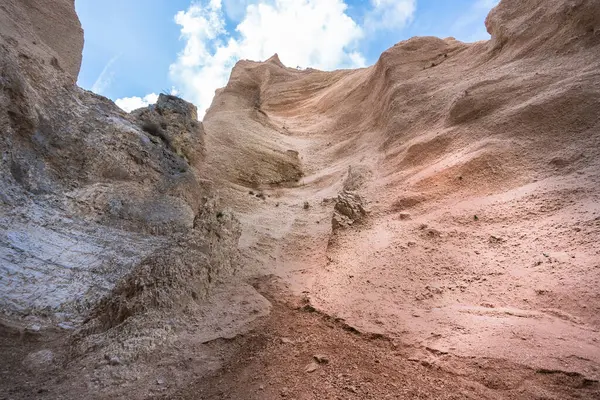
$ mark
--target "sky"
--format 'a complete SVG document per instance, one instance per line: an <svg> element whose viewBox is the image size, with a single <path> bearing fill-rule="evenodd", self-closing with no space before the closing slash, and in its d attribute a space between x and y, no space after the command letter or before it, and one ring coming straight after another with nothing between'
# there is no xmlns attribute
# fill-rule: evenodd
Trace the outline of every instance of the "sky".
<svg viewBox="0 0 600 400"><path fill-rule="evenodd" d="M499 0L180 0L76 0L75 5L84 30L85 40L82 66L78 81L79 86L114 100L119 107L128 111L154 103L160 93L176 94L198 106L200 118L211 104L215 90L226 85L232 68L239 59L263 61L277 53L285 66L328 70L365 67L374 64L382 52L396 43L414 36L454 37L466 42L490 39L484 24L486 16Z"/></svg>

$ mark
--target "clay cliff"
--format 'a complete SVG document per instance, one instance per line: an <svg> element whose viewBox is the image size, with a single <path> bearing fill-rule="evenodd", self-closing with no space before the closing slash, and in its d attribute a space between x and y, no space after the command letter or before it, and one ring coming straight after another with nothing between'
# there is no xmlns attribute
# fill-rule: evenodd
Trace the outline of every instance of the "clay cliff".
<svg viewBox="0 0 600 400"><path fill-rule="evenodd" d="M0 392L10 397L83 398L362 398L597 398L600 394L599 318L600 156L600 4L594 0L502 0L485 21L491 40L467 44L451 38L415 37L385 51L374 66L356 70L323 71L286 68L276 55L264 62L239 61L200 123L195 106L173 96L161 95L156 105L126 114L107 99L75 86L84 38L71 1L14 1L0 6L0 151L0 291L2 354L13 370L2 372Z"/></svg>

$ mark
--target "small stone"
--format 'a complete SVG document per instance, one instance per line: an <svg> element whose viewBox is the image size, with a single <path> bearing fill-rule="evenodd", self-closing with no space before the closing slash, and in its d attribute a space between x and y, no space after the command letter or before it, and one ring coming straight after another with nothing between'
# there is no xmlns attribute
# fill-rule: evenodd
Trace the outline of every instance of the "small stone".
<svg viewBox="0 0 600 400"><path fill-rule="evenodd" d="M55 358L54 354L51 350L45 349L32 353L28 354L23 361L23 365L24 365L26 369L32 372L36 372L41 371L46 369L54 364Z"/></svg>
<svg viewBox="0 0 600 400"><path fill-rule="evenodd" d="M356 193L348 191L342 191L338 196L334 208L334 213L332 217L332 228L334 231L352 226L356 223L359 223L368 216L363 203L363 199Z"/></svg>
<svg viewBox="0 0 600 400"><path fill-rule="evenodd" d="M260 389L261 391L265 389L264 385L260 385L259 387L259 391Z"/></svg>
<svg viewBox="0 0 600 400"><path fill-rule="evenodd" d="M492 243L500 243L505 241L504 239L498 236L492 235L489 238L489 242Z"/></svg>
<svg viewBox="0 0 600 400"><path fill-rule="evenodd" d="M406 212L402 212L398 214L398 218L401 220L410 220L411 218L410 214Z"/></svg>
<svg viewBox="0 0 600 400"><path fill-rule="evenodd" d="M157 385L164 385L165 381L164 380L159 378L159 379L156 380Z"/></svg>
<svg viewBox="0 0 600 400"><path fill-rule="evenodd" d="M71 322L61 322L57 324L58 326L59 327L65 330L74 330L75 328L74 324Z"/></svg>
<svg viewBox="0 0 600 400"><path fill-rule="evenodd" d="M110 357L108 361L109 361L109 365L114 366L121 365L121 361L118 356L113 356L111 357Z"/></svg>
<svg viewBox="0 0 600 400"><path fill-rule="evenodd" d="M353 393L357 393L357 390L355 386L345 386L344 389Z"/></svg>
<svg viewBox="0 0 600 400"><path fill-rule="evenodd" d="M325 364L329 363L329 358L326 356L321 354L318 354L313 356L313 358L320 364Z"/></svg>
<svg viewBox="0 0 600 400"><path fill-rule="evenodd" d="M293 344L294 342L294 341L288 338L282 337L281 339L280 337L281 343L286 344Z"/></svg>
<svg viewBox="0 0 600 400"><path fill-rule="evenodd" d="M312 362L305 367L305 371L306 373L310 373L315 372L318 368L318 364L317 364L314 362Z"/></svg>

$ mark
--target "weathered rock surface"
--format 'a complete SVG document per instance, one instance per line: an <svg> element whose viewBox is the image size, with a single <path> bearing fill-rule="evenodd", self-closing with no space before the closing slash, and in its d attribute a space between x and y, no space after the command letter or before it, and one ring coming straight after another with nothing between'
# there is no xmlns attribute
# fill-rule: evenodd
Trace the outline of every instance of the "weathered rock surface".
<svg viewBox="0 0 600 400"><path fill-rule="evenodd" d="M297 152L293 150L295 146L288 140L286 128L270 118L264 108L265 103L264 90L288 73L276 57L264 63L245 61L239 61L233 69L227 87L218 90L214 100L204 119L208 124L205 130L220 133L206 138L211 141L211 147L220 150L207 155L207 167L212 176L249 187L265 185L294 186L303 175L302 165ZM232 119L228 110L234 110L240 114ZM274 77L265 79L271 72Z"/></svg>
<svg viewBox="0 0 600 400"><path fill-rule="evenodd" d="M332 219L332 229L335 231L363 221L367 214L366 210L364 208L363 201L360 195L354 192L346 191L342 191L338 196L335 202L334 213Z"/></svg>
<svg viewBox="0 0 600 400"><path fill-rule="evenodd" d="M129 316L156 306L177 306L177 296L166 294L172 290L191 302L204 298L210 287L219 277L231 274L235 269L239 228L233 216L221 209L209 181L200 177L204 155L204 133L195 106L173 96L161 95L157 105L127 115L110 100L74 86L81 61L83 34L71 0L52 2L11 0L0 7L0 201L0 309L20 316L30 314L61 319L78 319L92 308L120 282L112 296L127 292L128 305L110 306L112 300L105 300L103 307L112 311L102 321L102 326L123 322Z"/></svg>
<svg viewBox="0 0 600 400"><path fill-rule="evenodd" d="M146 108L135 110L131 113L138 120L143 131L150 135L151 140L160 140L170 149L185 160L189 164L195 167L199 167L204 157L203 135L204 131L202 123L197 120L197 109L194 105L174 96L160 94L157 103ZM183 169L188 168L184 164Z"/></svg>
<svg viewBox="0 0 600 400"><path fill-rule="evenodd" d="M33 373L39 373L53 366L55 362L55 355L50 349L44 349L28 354L23 361L23 366L29 371Z"/></svg>
<svg viewBox="0 0 600 400"><path fill-rule="evenodd" d="M83 31L74 7L74 0L56 0L51 3L44 0L24 0L22 1L7 1L3 2L0 14L0 33L5 41L13 44L18 42L22 55L26 64L30 54L35 54L38 62L47 63L53 68L65 72L69 77L71 82L76 82L81 65L84 40Z"/></svg>

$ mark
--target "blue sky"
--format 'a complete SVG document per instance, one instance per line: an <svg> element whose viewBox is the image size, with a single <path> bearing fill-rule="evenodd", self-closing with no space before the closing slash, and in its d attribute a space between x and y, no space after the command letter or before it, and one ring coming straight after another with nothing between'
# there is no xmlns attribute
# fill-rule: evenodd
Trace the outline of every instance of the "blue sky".
<svg viewBox="0 0 600 400"><path fill-rule="evenodd" d="M484 24L485 17L497 0L243 0L75 0L76 8L85 32L83 63L79 78L79 85L115 100L120 107L129 110L155 101L156 93L173 90L198 106L201 114L209 106L215 89L225 85L231 68L239 58L263 60L277 52L285 65L329 69L369 66L376 62L381 52L398 42L414 36L454 37L469 42L488 39Z"/></svg>

